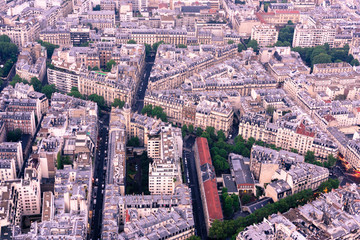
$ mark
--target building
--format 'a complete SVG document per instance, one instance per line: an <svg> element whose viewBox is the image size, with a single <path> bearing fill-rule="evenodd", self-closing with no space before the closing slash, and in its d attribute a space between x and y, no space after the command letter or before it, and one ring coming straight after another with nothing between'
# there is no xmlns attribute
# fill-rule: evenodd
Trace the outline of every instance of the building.
<svg viewBox="0 0 360 240"><path fill-rule="evenodd" d="M22 147L20 142L15 143L9 142L1 142L0 145L0 159L13 159L15 160L16 172L18 172L21 168L23 165L23 156Z"/></svg>
<svg viewBox="0 0 360 240"><path fill-rule="evenodd" d="M198 177L204 214L207 232L209 232L211 225L214 220L223 220L223 215L220 201L218 193L217 186L215 171L212 162L209 150L208 143L206 138L198 137L194 146L195 160Z"/></svg>
<svg viewBox="0 0 360 240"><path fill-rule="evenodd" d="M0 28L0 34L9 36L13 43L15 43L18 47L22 47L24 46L29 42L36 42L37 39L38 41L40 30L40 23L35 18L31 18L28 20L23 22L17 21L13 26L7 25L1 25Z"/></svg>
<svg viewBox="0 0 360 240"><path fill-rule="evenodd" d="M147 147L148 157L153 159L153 163L149 163L149 190L151 194L173 194L176 186L182 183L181 170L182 148L183 143L182 139L181 130L170 126L162 126L159 132L150 136L148 142Z"/></svg>
<svg viewBox="0 0 360 240"><path fill-rule="evenodd" d="M287 182L283 180L279 180L279 181L272 182L267 185L265 189L265 196L267 197L271 197L274 202L276 202L281 199L286 197L292 194L292 190L290 186Z"/></svg>
<svg viewBox="0 0 360 240"><path fill-rule="evenodd" d="M195 234L194 222L191 201L191 195L188 187L184 185L178 185L175 189L174 194L168 195L132 195L120 196L119 187L113 184L106 185L102 224L103 224L101 238L105 240L115 237L122 239L132 239L138 236L142 236L149 239L157 239L161 238L170 239L185 239L190 237ZM120 226L123 232L119 232Z"/></svg>
<svg viewBox="0 0 360 240"><path fill-rule="evenodd" d="M31 80L34 76L42 82L46 73L46 66L47 52L45 48L38 43L27 43L22 49L18 57L18 60L16 64L16 72L21 78L27 80L29 83Z"/></svg>
<svg viewBox="0 0 360 240"><path fill-rule="evenodd" d="M262 47L271 46L275 44L277 42L278 38L278 32L275 27L276 26L270 25L260 24L262 25L257 25L253 26L251 34L251 38L252 40L256 40L259 46Z"/></svg>
<svg viewBox="0 0 360 240"><path fill-rule="evenodd" d="M237 189L237 193L255 193L255 183L253 175L250 170L250 159L233 153L230 153L228 159L228 160L230 164L230 170L232 181L234 182ZM226 188L226 183L225 186Z"/></svg>
<svg viewBox="0 0 360 240"><path fill-rule="evenodd" d="M15 159L13 158L11 159L0 159L0 181L5 181L12 180L16 179L17 174L16 173L16 168Z"/></svg>
<svg viewBox="0 0 360 240"><path fill-rule="evenodd" d="M63 29L59 28L46 28L41 31L39 35L40 40L45 41L43 42L48 42L52 44L61 46L62 45L70 45L71 43L70 34L70 30Z"/></svg>
<svg viewBox="0 0 360 240"><path fill-rule="evenodd" d="M325 45L323 44L328 43L330 47L332 47L334 43L336 32L336 28L328 25L308 25L300 24L295 27L293 42L292 45L294 47L312 47L320 45Z"/></svg>

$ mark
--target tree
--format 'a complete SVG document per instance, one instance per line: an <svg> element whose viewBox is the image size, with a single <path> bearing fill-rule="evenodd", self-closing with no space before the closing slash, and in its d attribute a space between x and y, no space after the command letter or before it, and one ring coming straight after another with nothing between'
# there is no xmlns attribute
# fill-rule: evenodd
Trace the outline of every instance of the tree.
<svg viewBox="0 0 360 240"><path fill-rule="evenodd" d="M130 39L131 40L128 40L127 44L136 44L138 43L134 40Z"/></svg>
<svg viewBox="0 0 360 240"><path fill-rule="evenodd" d="M103 96L100 96L96 94L92 94L88 96L88 99L96 103L97 103L99 108L102 109L105 107L105 100Z"/></svg>
<svg viewBox="0 0 360 240"><path fill-rule="evenodd" d="M304 156L305 162L310 163L314 163L315 161L315 155L313 151L307 151L305 157Z"/></svg>
<svg viewBox="0 0 360 240"><path fill-rule="evenodd" d="M241 198L241 201L243 205L245 205L250 202L251 198L248 194L244 194Z"/></svg>
<svg viewBox="0 0 360 240"><path fill-rule="evenodd" d="M193 133L194 131L194 127L191 123L188 128L189 133Z"/></svg>
<svg viewBox="0 0 360 240"><path fill-rule="evenodd" d="M356 59L354 59L349 63L353 66L359 66L360 64L360 62Z"/></svg>
<svg viewBox="0 0 360 240"><path fill-rule="evenodd" d="M242 51L247 49L245 45L241 43L239 43L238 46L238 52L242 52Z"/></svg>
<svg viewBox="0 0 360 240"><path fill-rule="evenodd" d="M200 137L201 136L203 132L202 128L198 127L196 130L196 136Z"/></svg>
<svg viewBox="0 0 360 240"><path fill-rule="evenodd" d="M42 83L40 81L37 77L32 77L30 81L30 83L33 87L35 91L40 92L41 92L42 87Z"/></svg>
<svg viewBox="0 0 360 240"><path fill-rule="evenodd" d="M298 150L293 148L292 147L290 151L294 153L298 153Z"/></svg>
<svg viewBox="0 0 360 240"><path fill-rule="evenodd" d="M187 45L183 44L178 44L177 47L180 48L187 48Z"/></svg>
<svg viewBox="0 0 360 240"><path fill-rule="evenodd" d="M154 43L152 47L155 52L156 53L159 46L164 43L164 41L161 41Z"/></svg>
<svg viewBox="0 0 360 240"><path fill-rule="evenodd" d="M5 42L10 43L11 41L10 37L7 37L9 36L2 34L4 35L0 35L0 42Z"/></svg>
<svg viewBox="0 0 360 240"><path fill-rule="evenodd" d="M325 63L329 63L333 62L331 60L331 56L325 53L320 53L320 54L315 56L313 59L312 63L314 64Z"/></svg>
<svg viewBox="0 0 360 240"><path fill-rule="evenodd" d="M184 124L181 129L182 133L182 136L185 137L188 131L187 125L185 124Z"/></svg>
<svg viewBox="0 0 360 240"><path fill-rule="evenodd" d="M72 87L70 93L68 93L68 96L76 97L77 98L83 98L83 97L79 91L77 87Z"/></svg>
<svg viewBox="0 0 360 240"><path fill-rule="evenodd" d="M114 103L113 101L112 106L115 107L122 108L125 104L125 102L120 100L121 99L114 99Z"/></svg>
<svg viewBox="0 0 360 240"><path fill-rule="evenodd" d="M236 212L240 210L240 203L238 195L237 195L233 193L231 196L233 201L233 206L234 212Z"/></svg>
<svg viewBox="0 0 360 240"><path fill-rule="evenodd" d="M45 47L47 51L47 58L50 59L51 59L52 56L55 49L60 47L58 46L60 45L55 45L48 42L45 42L41 40L36 41L41 44L41 46Z"/></svg>
<svg viewBox="0 0 360 240"><path fill-rule="evenodd" d="M258 50L258 44L256 40L250 40L247 45L247 48L253 48L253 49L256 53Z"/></svg>
<svg viewBox="0 0 360 240"><path fill-rule="evenodd" d="M110 72L113 66L116 65L116 62L112 59L110 60L106 63L106 71L109 72Z"/></svg>
<svg viewBox="0 0 360 240"><path fill-rule="evenodd" d="M335 100L346 100L346 95L344 94L338 94L340 95L336 95L334 99Z"/></svg>
<svg viewBox="0 0 360 240"><path fill-rule="evenodd" d="M100 5L95 5L97 6L93 7L93 11L100 11L101 9Z"/></svg>
<svg viewBox="0 0 360 240"><path fill-rule="evenodd" d="M42 87L41 92L45 94L48 99L51 99L52 94L56 92L56 88L54 84L50 84L52 85L46 85Z"/></svg>
<svg viewBox="0 0 360 240"><path fill-rule="evenodd" d="M94 71L99 71L100 70L98 66L96 66L91 69Z"/></svg>
<svg viewBox="0 0 360 240"><path fill-rule="evenodd" d="M14 87L15 87L16 83L20 83L24 81L23 80L17 73L12 79L12 80L9 84Z"/></svg>
<svg viewBox="0 0 360 240"><path fill-rule="evenodd" d="M129 140L127 144L128 146L139 147L140 145L140 141L138 137L133 137L130 139Z"/></svg>
<svg viewBox="0 0 360 240"><path fill-rule="evenodd" d="M219 139L225 140L226 138L226 137L223 131L222 130L218 130L220 131L217 131L217 139L218 139L221 140Z"/></svg>
<svg viewBox="0 0 360 240"><path fill-rule="evenodd" d="M233 40L229 40L228 43L229 44L234 44L234 41Z"/></svg>
<svg viewBox="0 0 360 240"><path fill-rule="evenodd" d="M226 196L225 201L224 199L223 210L224 214L226 218L230 218L233 214L234 213L233 206L233 201L231 197L230 196Z"/></svg>
<svg viewBox="0 0 360 240"><path fill-rule="evenodd" d="M264 189L258 186L256 186L256 196L257 198L261 197L264 193Z"/></svg>
<svg viewBox="0 0 360 240"><path fill-rule="evenodd" d="M60 151L59 151L57 155L57 169L63 169L62 157Z"/></svg>
<svg viewBox="0 0 360 240"><path fill-rule="evenodd" d="M145 44L145 48L146 56L149 56L152 50L152 48L150 44L146 44L145 42L144 46Z"/></svg>
<svg viewBox="0 0 360 240"><path fill-rule="evenodd" d="M21 139L22 135L22 130L19 128L16 129L12 131L9 131L7 134L7 141L10 142L17 142Z"/></svg>

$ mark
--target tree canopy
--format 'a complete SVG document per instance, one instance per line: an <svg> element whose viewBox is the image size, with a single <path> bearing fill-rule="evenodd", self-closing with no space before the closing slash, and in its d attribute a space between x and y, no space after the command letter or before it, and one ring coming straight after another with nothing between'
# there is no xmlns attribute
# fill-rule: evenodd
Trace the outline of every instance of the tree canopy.
<svg viewBox="0 0 360 240"><path fill-rule="evenodd" d="M127 41L127 44L136 44L138 43L134 40L131 39Z"/></svg>
<svg viewBox="0 0 360 240"><path fill-rule="evenodd" d="M22 130L19 128L16 129L12 131L9 131L7 134L7 141L10 142L17 142L21 139L22 135Z"/></svg>
<svg viewBox="0 0 360 240"><path fill-rule="evenodd" d="M47 55L48 59L52 59L51 58L55 49L60 47L58 46L60 45L55 45L48 42L45 42L41 40L38 40L38 44L39 43L44 47L45 47L47 51Z"/></svg>
<svg viewBox="0 0 360 240"><path fill-rule="evenodd" d="M151 117L156 117L160 119L165 122L167 122L167 116L166 114L161 107L157 106L153 107L151 104L149 105L144 106L141 113L144 114L146 114Z"/></svg>
<svg viewBox="0 0 360 240"><path fill-rule="evenodd" d="M52 94L56 92L57 91L55 85L53 84L49 85L47 85L43 86L41 92L45 94L49 100L50 99L51 99Z"/></svg>
<svg viewBox="0 0 360 240"><path fill-rule="evenodd" d="M112 106L115 107L122 108L125 104L125 102L120 100L121 99L114 99L114 103L113 101Z"/></svg>

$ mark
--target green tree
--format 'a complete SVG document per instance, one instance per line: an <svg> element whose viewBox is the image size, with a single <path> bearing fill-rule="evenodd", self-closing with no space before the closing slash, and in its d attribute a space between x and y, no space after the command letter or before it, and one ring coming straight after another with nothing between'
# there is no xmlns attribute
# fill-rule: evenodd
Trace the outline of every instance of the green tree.
<svg viewBox="0 0 360 240"><path fill-rule="evenodd" d="M224 215L226 218L230 218L232 216L234 212L233 205L233 201L231 197L229 196L227 196L224 201L223 209Z"/></svg>
<svg viewBox="0 0 360 240"><path fill-rule="evenodd" d="M19 128L16 129L12 131L9 131L7 134L7 141L10 142L17 142L21 139L22 135L22 130Z"/></svg>
<svg viewBox="0 0 360 240"><path fill-rule="evenodd" d="M234 212L236 212L240 210L240 203L238 195L234 194L231 195L233 202L233 206Z"/></svg>
<svg viewBox="0 0 360 240"><path fill-rule="evenodd" d="M241 201L243 205L245 205L251 201L251 196L247 195L249 194L245 194L241 197Z"/></svg>
<svg viewBox="0 0 360 240"><path fill-rule="evenodd" d="M189 133L193 133L194 131L194 127L191 123L188 128L189 132Z"/></svg>
<svg viewBox="0 0 360 240"><path fill-rule="evenodd" d="M360 64L358 60L356 59L354 59L349 63L353 66L359 66Z"/></svg>
<svg viewBox="0 0 360 240"><path fill-rule="evenodd" d="M200 137L201 136L203 132L202 128L198 127L197 126L196 132L196 136Z"/></svg>
<svg viewBox="0 0 360 240"><path fill-rule="evenodd" d="M267 114L270 114L268 115L273 116L273 113L277 110L273 107L275 106L269 105L268 106L266 109Z"/></svg>
<svg viewBox="0 0 360 240"><path fill-rule="evenodd" d="M17 73L12 79L12 80L9 84L14 87L15 87L16 83L20 83L24 81L23 80Z"/></svg>
<svg viewBox="0 0 360 240"><path fill-rule="evenodd" d="M48 59L52 59L51 58L55 49L60 47L58 46L60 45L55 45L48 42L45 42L41 40L36 41L42 45L42 46L46 48L47 52L47 55Z"/></svg>
<svg viewBox="0 0 360 240"><path fill-rule="evenodd" d="M149 56L152 50L152 48L150 44L146 44L145 42L145 48L146 56Z"/></svg>
<svg viewBox="0 0 360 240"><path fill-rule="evenodd" d="M101 9L100 5L95 5L97 6L93 7L93 11L100 11Z"/></svg>
<svg viewBox="0 0 360 240"><path fill-rule="evenodd" d="M88 98L89 100L94 102L97 103L99 108L102 109L105 107L105 100L103 96L100 96L96 94L92 94L88 96Z"/></svg>
<svg viewBox="0 0 360 240"><path fill-rule="evenodd" d="M234 41L233 40L229 40L228 43L229 44L234 44Z"/></svg>
<svg viewBox="0 0 360 240"><path fill-rule="evenodd" d="M42 83L40 81L37 77L32 77L30 81L30 85L32 85L35 91L40 92L41 92L42 87Z"/></svg>
<svg viewBox="0 0 360 240"><path fill-rule="evenodd" d="M225 140L226 138L226 137L223 131L222 130L218 130L220 131L217 131L217 139L218 139L221 140L219 139Z"/></svg>
<svg viewBox="0 0 360 240"><path fill-rule="evenodd" d="M139 147L140 145L140 141L138 137L133 137L130 139L129 140L127 144L128 146Z"/></svg>
<svg viewBox="0 0 360 240"><path fill-rule="evenodd" d="M187 48L187 45L183 44L178 44L177 47L180 48Z"/></svg>
<svg viewBox="0 0 360 240"><path fill-rule="evenodd" d="M57 169L63 169L62 157L60 151L59 151L57 155Z"/></svg>
<svg viewBox="0 0 360 240"><path fill-rule="evenodd" d="M304 158L305 160L305 162L310 163L314 163L315 161L315 155L313 151L307 151Z"/></svg>
<svg viewBox="0 0 360 240"><path fill-rule="evenodd" d="M244 44L240 43L238 45L238 52L242 52L242 51L247 49L245 45L244 47Z"/></svg>
<svg viewBox="0 0 360 240"><path fill-rule="evenodd" d="M128 40L127 44L136 44L138 43L134 40L130 39L131 40Z"/></svg>
<svg viewBox="0 0 360 240"><path fill-rule="evenodd" d="M182 136L185 137L188 131L187 125L185 124L184 124L181 129L182 133Z"/></svg>
<svg viewBox="0 0 360 240"><path fill-rule="evenodd" d="M254 48L252 49L256 52L258 52L258 44L256 40L250 40L247 45L247 48Z"/></svg>
<svg viewBox="0 0 360 240"><path fill-rule="evenodd" d="M164 41L161 41L154 43L152 47L155 52L156 53L159 46L164 43Z"/></svg>
<svg viewBox="0 0 360 240"><path fill-rule="evenodd" d="M72 87L70 93L69 93L66 95L74 97L79 98L83 98L82 94L80 93L77 87Z"/></svg>
<svg viewBox="0 0 360 240"><path fill-rule="evenodd" d="M320 54L315 56L313 59L312 63L314 64L325 63L329 63L333 62L331 60L331 56L325 53L320 53Z"/></svg>
<svg viewBox="0 0 360 240"><path fill-rule="evenodd" d="M114 99L114 103L113 101L112 106L115 107L122 108L125 104L125 102L120 100L121 99Z"/></svg>
<svg viewBox="0 0 360 240"><path fill-rule="evenodd" d="M292 147L290 151L294 153L298 153L298 150L293 148Z"/></svg>
<svg viewBox="0 0 360 240"><path fill-rule="evenodd" d="M109 72L110 72L113 66L116 65L116 62L112 59L110 60L106 63L106 71Z"/></svg>
<svg viewBox="0 0 360 240"><path fill-rule="evenodd" d="M52 94L56 92L56 88L54 84L50 84L52 85L46 85L42 87L41 92L45 94L48 99L51 99Z"/></svg>
<svg viewBox="0 0 360 240"><path fill-rule="evenodd" d="M5 42L10 43L11 41L10 37L7 37L9 36L2 34L4 35L0 35L0 42Z"/></svg>
<svg viewBox="0 0 360 240"><path fill-rule="evenodd" d="M99 71L100 70L99 67L96 66L91 69L94 71Z"/></svg>

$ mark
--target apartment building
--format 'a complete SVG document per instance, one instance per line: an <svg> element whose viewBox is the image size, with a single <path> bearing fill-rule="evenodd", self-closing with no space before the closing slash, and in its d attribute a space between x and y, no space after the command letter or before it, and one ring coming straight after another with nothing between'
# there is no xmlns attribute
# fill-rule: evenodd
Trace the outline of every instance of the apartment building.
<svg viewBox="0 0 360 240"><path fill-rule="evenodd" d="M0 112L0 118L5 124L7 131L12 131L16 129L20 129L24 134L30 134L32 137L34 134L36 129L35 118L35 113L33 112Z"/></svg>
<svg viewBox="0 0 360 240"><path fill-rule="evenodd" d="M176 186L182 183L181 170L182 148L183 142L182 140L181 129L172 127L170 126L162 126L159 133L157 133L149 137L147 147L148 157L153 158L153 163L149 163L149 190L151 194L173 194Z"/></svg>
<svg viewBox="0 0 360 240"><path fill-rule="evenodd" d="M51 43L52 44L61 46L62 45L70 45L71 43L70 34L70 30L63 29L59 28L53 28L49 27L45 29L44 29L39 33L39 37L42 41Z"/></svg>
<svg viewBox="0 0 360 240"><path fill-rule="evenodd" d="M262 25L257 25L253 26L251 34L251 38L252 40L256 40L259 46L262 47L271 46L275 44L277 42L278 38L278 32L275 27L274 25L270 25L260 24Z"/></svg>
<svg viewBox="0 0 360 240"><path fill-rule="evenodd" d="M23 165L23 156L22 147L20 142L15 143L9 142L1 142L0 145L0 159L14 159L15 161L16 171L18 172L21 168Z"/></svg>
<svg viewBox="0 0 360 240"><path fill-rule="evenodd" d="M37 43L27 43L22 49L18 57L18 60L16 64L16 72L21 78L26 80L30 82L32 77L36 77L42 82L46 73L46 63L47 53L46 49Z"/></svg>
<svg viewBox="0 0 360 240"><path fill-rule="evenodd" d="M17 174L16 173L16 165L15 160L14 158L8 159L1 159L0 157L0 181L5 181L12 180L16 179Z"/></svg>
<svg viewBox="0 0 360 240"><path fill-rule="evenodd" d="M305 155L307 151L314 151L318 159L326 160L328 155L338 156L338 147L327 137L321 132L316 132L310 126L306 126L306 122L292 120L292 122L280 118L276 123L269 123L266 119L259 115L245 115L241 117L239 125L239 134L245 139L252 137L254 138L276 146L289 151L296 148L300 154Z"/></svg>
<svg viewBox="0 0 360 240"><path fill-rule="evenodd" d="M147 91L144 100L144 105L161 106L167 115L169 120L180 125L186 124L187 126L192 125L195 127L200 127L204 129L209 126L214 127L216 131L222 130L227 135L229 134L232 124L234 112L232 106L228 103L220 100L215 101L212 99L211 101L206 99L206 94L199 94L192 97L181 94L177 96L173 94L165 94L159 91ZM201 98L205 99L199 101ZM210 93L209 98L210 100Z"/></svg>
<svg viewBox="0 0 360 240"><path fill-rule="evenodd" d="M139 234L147 238L156 239L162 238L171 239L186 239L195 234L195 228L191 203L191 195L188 187L182 184L177 186L172 195L132 195L120 196L119 187L113 184L106 185L103 213L101 238L105 240L111 239L115 236L121 238L130 239L135 238ZM119 229L124 229L120 233Z"/></svg>
<svg viewBox="0 0 360 240"><path fill-rule="evenodd" d="M18 22L14 25L13 26L7 25L1 25L0 28L0 34L9 36L13 43L15 43L18 47L22 47L24 46L29 42L36 42L37 39L38 41L40 30L40 22L33 18L30 18L30 19L24 22Z"/></svg>
<svg viewBox="0 0 360 240"><path fill-rule="evenodd" d="M325 45L323 44L328 43L330 47L332 47L334 43L336 32L336 28L332 26L328 25L314 25L310 24L308 25L300 24L295 27L293 42L292 45L294 47L312 47L320 45Z"/></svg>
<svg viewBox="0 0 360 240"><path fill-rule="evenodd" d="M316 73L325 74L336 74L348 72L353 72L354 70L352 66L349 63L345 62L338 62L336 63L330 63L314 64L313 70L313 74L318 74Z"/></svg>

